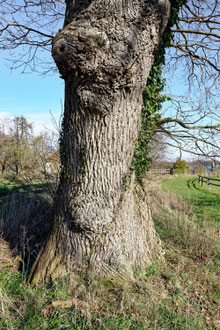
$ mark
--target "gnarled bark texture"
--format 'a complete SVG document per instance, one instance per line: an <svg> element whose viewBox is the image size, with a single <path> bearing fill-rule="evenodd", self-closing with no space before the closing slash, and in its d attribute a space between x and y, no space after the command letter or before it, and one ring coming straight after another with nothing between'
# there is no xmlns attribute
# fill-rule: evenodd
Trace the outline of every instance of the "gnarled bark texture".
<svg viewBox="0 0 220 330"><path fill-rule="evenodd" d="M65 81L65 110L62 131L61 152L62 172L54 210L54 224L51 236L35 263L30 276L34 282L44 277L54 277L62 275L76 267L83 268L102 274L125 276L131 275L135 266L140 267L151 263L152 259L161 254L160 242L156 235L146 199L135 192L134 175L129 175L134 149L140 126L140 117L142 102L142 92L145 86L161 36L168 21L170 9L169 0L68 0L64 27L54 39L52 53L61 75Z"/></svg>

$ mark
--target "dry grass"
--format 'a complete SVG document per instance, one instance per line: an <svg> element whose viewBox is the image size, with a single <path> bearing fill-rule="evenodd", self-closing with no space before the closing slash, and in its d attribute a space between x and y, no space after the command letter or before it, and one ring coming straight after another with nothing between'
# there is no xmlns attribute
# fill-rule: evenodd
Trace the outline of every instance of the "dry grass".
<svg viewBox="0 0 220 330"><path fill-rule="evenodd" d="M190 202L177 197L176 195L162 191L158 180L150 181L148 178L149 196L149 202L151 206L152 215L156 222L156 226L163 227L163 231L165 234L166 238L172 239L182 250L184 250L193 257L203 259L203 260L215 257L216 253L216 246L219 253L220 248L217 241L218 233L214 229L207 226L199 227L197 226L193 212L193 208Z"/></svg>
<svg viewBox="0 0 220 330"><path fill-rule="evenodd" d="M7 196L7 198L1 206L0 213L0 235L9 245L13 255L18 256L24 261L23 266L23 271L27 271L37 252L46 239L50 230L51 220L51 205L47 200L33 195L31 196L26 193L14 194Z"/></svg>
<svg viewBox="0 0 220 330"><path fill-rule="evenodd" d="M17 258L13 258L13 257L8 244L0 237L0 265L1 273L3 273L5 269L6 270L10 269L10 272L13 273L17 271L18 269L18 262ZM4 291L0 284L0 320L3 319L10 319L12 316L12 312L15 316L15 314L19 317L23 317L23 316L20 311L16 306L14 300L10 299Z"/></svg>
<svg viewBox="0 0 220 330"><path fill-rule="evenodd" d="M128 283L119 281L109 278L99 278L87 273L80 273L54 283L46 284L33 288L24 283L24 279L14 266L16 262L9 250L9 246L4 241L0 241L0 252L3 268L0 272L0 316L3 325L0 329L127 329L217 329L220 325L220 318L218 313L219 285L219 270L215 265L217 257L217 244L214 232L208 228L198 228L194 223L191 205L161 191L154 181L147 185L150 189L150 195L149 199L157 231L161 238L165 254L165 262L157 261L152 265L144 270L135 269L135 281ZM49 224L44 222L51 213L33 198L27 198L22 199L10 199L1 214L1 225L5 238L15 250L26 251L25 255L35 248L39 239L45 239Z"/></svg>

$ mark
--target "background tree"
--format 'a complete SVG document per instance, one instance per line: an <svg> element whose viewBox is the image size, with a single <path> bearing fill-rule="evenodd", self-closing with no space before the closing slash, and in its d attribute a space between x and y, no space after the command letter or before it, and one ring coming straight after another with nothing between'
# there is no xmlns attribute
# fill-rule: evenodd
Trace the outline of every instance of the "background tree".
<svg viewBox="0 0 220 330"><path fill-rule="evenodd" d="M173 174L187 174L191 173L190 168L189 170L189 165L183 160L179 159L174 163L172 171Z"/></svg>
<svg viewBox="0 0 220 330"><path fill-rule="evenodd" d="M33 136L31 142L31 147L33 154L33 167L40 170L45 172L46 158L51 154L58 150L57 139L56 139L45 131L36 136Z"/></svg>
<svg viewBox="0 0 220 330"><path fill-rule="evenodd" d="M220 23L219 0L189 0L181 7L178 19L172 29L173 35L173 39L170 46L167 50L166 63L165 70L167 78L167 85L173 85L173 81L181 80L184 92L179 95L170 94L170 101L166 103L161 118L158 122L156 130L163 134L168 146L177 148L183 152L194 154L198 157L207 157L218 160L220 155L219 151L220 139L219 131L220 127L219 122L220 117L219 94L219 44L220 36L219 31ZM165 94L169 94L169 89L167 89Z"/></svg>
<svg viewBox="0 0 220 330"><path fill-rule="evenodd" d="M30 143L32 134L32 124L28 123L27 119L23 116L16 116L12 121L12 125L9 129L9 133L11 141L11 148L12 156L10 162L10 166L15 172L17 176L21 174L25 167L29 167L32 165L31 162L33 155L32 151L30 147Z"/></svg>
<svg viewBox="0 0 220 330"><path fill-rule="evenodd" d="M153 162L158 161L162 161L166 160L168 156L167 152L166 148L167 149L166 143L164 140L164 136L160 133L155 133L152 138L151 138L149 147L150 147L148 155L152 160Z"/></svg>
<svg viewBox="0 0 220 330"><path fill-rule="evenodd" d="M5 120L0 120L0 166L1 174L3 177L6 170L8 167L8 162L11 156L11 148L10 150L11 141L6 131L6 127L8 127L8 120L4 119Z"/></svg>
<svg viewBox="0 0 220 330"><path fill-rule="evenodd" d="M167 105L164 112L164 116L159 119L155 125L155 132L161 133L164 137L165 144L173 149L178 149L182 154L183 152L200 157L205 157L219 162L220 156L219 150L220 142L219 108L218 101L218 96L213 97L213 100L204 100L204 97L200 99L194 99L188 95L187 97L181 97L173 96Z"/></svg>
<svg viewBox="0 0 220 330"><path fill-rule="evenodd" d="M39 134L35 136L32 132L32 126L24 116L17 116L11 120L9 119L2 121L0 131L0 161L2 173L2 176L6 170L14 171L16 175L19 175L23 170L27 168L31 169L36 172L37 171L43 173L45 169L46 158L51 154L58 149L58 140L55 134L50 134L46 131Z"/></svg>
<svg viewBox="0 0 220 330"><path fill-rule="evenodd" d="M3 177L5 172L8 168L8 166L10 162L10 158L12 157L11 140L9 136L0 131L0 166L1 174Z"/></svg>

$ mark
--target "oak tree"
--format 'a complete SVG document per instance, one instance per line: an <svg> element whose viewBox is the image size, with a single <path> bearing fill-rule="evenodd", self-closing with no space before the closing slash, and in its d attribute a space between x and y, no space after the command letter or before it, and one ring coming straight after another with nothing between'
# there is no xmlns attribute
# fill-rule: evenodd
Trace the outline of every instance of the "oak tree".
<svg viewBox="0 0 220 330"><path fill-rule="evenodd" d="M54 201L53 226L50 236L34 264L30 277L33 282L43 278L56 277L78 268L92 271L101 274L126 277L132 275L134 267L143 267L162 254L160 241L156 234L145 195L137 186L135 179L135 171L131 171L134 152L141 124L142 94L146 81L158 52L163 53L165 46L170 45L170 39L163 38L167 25L172 26L176 21L179 6L187 1L170 0L66 0L65 4L61 1L22 1L23 5L9 0L0 3L8 18L2 21L0 30L3 48L8 49L23 47L27 49L26 58L22 56L18 62L14 62L16 67L23 65L24 69L37 69L37 54L40 49L47 49L53 36L52 54L61 76L65 81L65 106L60 145L61 157L61 170L59 187ZM184 37L185 43L178 46L175 39L172 46L190 59L193 64L192 69L199 62L209 64L211 68L216 69L216 63L197 53L198 44L190 42L190 47L185 38L186 32L180 24L173 32ZM58 23L64 16L64 25L54 38L54 32ZM191 1L189 9L185 6L187 13L193 8L198 11L197 1ZM205 30L206 34L214 41L216 32ZM27 19L25 24L19 21L18 10ZM213 14L217 8L212 0ZM51 66L45 65L44 72L49 70ZM210 29L211 22L207 22L206 29ZM196 19L206 19L196 14ZM197 35L204 35L198 31Z"/></svg>

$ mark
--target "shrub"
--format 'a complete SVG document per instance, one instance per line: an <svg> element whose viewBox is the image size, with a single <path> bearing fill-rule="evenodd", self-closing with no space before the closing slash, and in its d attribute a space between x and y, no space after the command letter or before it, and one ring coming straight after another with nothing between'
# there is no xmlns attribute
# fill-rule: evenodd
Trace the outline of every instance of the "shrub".
<svg viewBox="0 0 220 330"><path fill-rule="evenodd" d="M194 175L195 174L200 174L207 175L207 170L205 168L197 167L193 170Z"/></svg>
<svg viewBox="0 0 220 330"><path fill-rule="evenodd" d="M191 172L189 168L189 166L185 161L181 160L177 160L176 163L175 162L171 171L172 174L191 174Z"/></svg>

